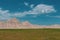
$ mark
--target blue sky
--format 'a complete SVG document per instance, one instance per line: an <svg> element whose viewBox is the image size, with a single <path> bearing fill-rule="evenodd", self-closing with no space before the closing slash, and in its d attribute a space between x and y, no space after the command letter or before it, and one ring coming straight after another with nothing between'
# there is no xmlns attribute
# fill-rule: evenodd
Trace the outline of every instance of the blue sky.
<svg viewBox="0 0 60 40"><path fill-rule="evenodd" d="M60 0L0 0L0 20L7 20L12 18L16 18L21 21L23 22L24 21L28 21L33 24L47 25L60 24Z"/></svg>

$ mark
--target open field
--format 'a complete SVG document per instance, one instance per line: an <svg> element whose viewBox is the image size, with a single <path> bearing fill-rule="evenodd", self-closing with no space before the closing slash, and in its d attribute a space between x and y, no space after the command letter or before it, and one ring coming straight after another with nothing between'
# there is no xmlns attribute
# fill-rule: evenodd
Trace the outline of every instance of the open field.
<svg viewBox="0 0 60 40"><path fill-rule="evenodd" d="M0 29L0 40L60 40L60 29Z"/></svg>

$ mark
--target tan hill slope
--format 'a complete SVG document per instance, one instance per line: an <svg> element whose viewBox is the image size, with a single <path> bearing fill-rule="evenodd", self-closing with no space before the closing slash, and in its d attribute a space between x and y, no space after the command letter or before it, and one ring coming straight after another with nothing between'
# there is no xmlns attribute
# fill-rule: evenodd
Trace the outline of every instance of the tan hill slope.
<svg viewBox="0 0 60 40"><path fill-rule="evenodd" d="M11 29L17 28L19 29L24 28L22 29L27 28L60 28L60 25L53 25L49 26L41 25L34 25L27 21L23 22L18 21L16 18L14 18L5 22L0 22L0 29L3 28L1 29L9 28L13 28Z"/></svg>

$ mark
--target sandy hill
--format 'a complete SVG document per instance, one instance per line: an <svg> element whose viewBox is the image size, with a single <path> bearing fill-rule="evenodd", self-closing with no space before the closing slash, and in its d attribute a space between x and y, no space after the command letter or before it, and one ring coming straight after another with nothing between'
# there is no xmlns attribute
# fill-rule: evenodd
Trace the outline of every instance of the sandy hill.
<svg viewBox="0 0 60 40"><path fill-rule="evenodd" d="M0 28L27 28L32 26L33 25L28 22L29 21L22 22L22 23L15 18L14 18L10 20L8 20L5 22L0 22Z"/></svg>
<svg viewBox="0 0 60 40"><path fill-rule="evenodd" d="M22 29L29 28L60 28L60 25L54 25L48 26L42 25L44 26L38 25L34 25L27 21L23 22L18 21L16 18L12 18L14 19L8 20L5 22L1 22L0 20L0 30L1 28L3 29L7 28L5 29L10 28L14 28L12 29L16 28L20 28L18 29L24 28Z"/></svg>

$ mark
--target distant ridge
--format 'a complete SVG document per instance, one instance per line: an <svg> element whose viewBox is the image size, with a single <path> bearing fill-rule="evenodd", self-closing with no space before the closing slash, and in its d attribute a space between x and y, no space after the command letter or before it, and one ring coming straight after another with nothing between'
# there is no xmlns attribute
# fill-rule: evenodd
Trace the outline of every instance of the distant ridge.
<svg viewBox="0 0 60 40"><path fill-rule="evenodd" d="M16 18L12 18L14 19L7 20L6 22L0 22L0 29L30 29L31 28L35 29L39 28L37 29L42 28L60 28L60 25L53 25L49 26L41 25L34 25L27 21L23 22L18 21Z"/></svg>

